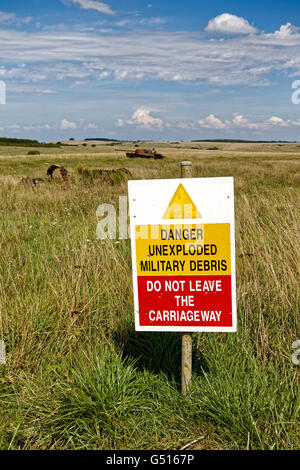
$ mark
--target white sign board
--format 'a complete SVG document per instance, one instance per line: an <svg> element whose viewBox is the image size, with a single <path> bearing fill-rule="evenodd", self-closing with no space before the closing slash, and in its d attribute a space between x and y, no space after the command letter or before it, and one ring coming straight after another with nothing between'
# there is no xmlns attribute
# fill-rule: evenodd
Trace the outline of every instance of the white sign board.
<svg viewBox="0 0 300 470"><path fill-rule="evenodd" d="M186 331L234 332L237 328L236 305L234 215L234 190L233 177L222 178L195 178L160 180L141 180L128 182L134 295L136 331Z"/></svg>

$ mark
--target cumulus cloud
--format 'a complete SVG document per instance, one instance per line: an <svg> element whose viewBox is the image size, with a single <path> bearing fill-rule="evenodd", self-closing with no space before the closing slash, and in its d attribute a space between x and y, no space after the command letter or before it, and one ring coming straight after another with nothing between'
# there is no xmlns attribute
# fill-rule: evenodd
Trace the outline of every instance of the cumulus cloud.
<svg viewBox="0 0 300 470"><path fill-rule="evenodd" d="M258 129L262 127L263 125L263 123L259 123L251 122L242 114L236 114L233 119L232 122L233 125L241 128L250 129Z"/></svg>
<svg viewBox="0 0 300 470"><path fill-rule="evenodd" d="M274 32L274 36L277 37L282 38L286 38L290 37L290 36L298 33L299 29L299 27L296 27L289 22L284 25L281 25L279 30Z"/></svg>
<svg viewBox="0 0 300 470"><path fill-rule="evenodd" d="M272 116L266 120L265 123L265 124L273 126L278 126L287 127L289 123L289 121L286 121L280 117L276 116Z"/></svg>
<svg viewBox="0 0 300 470"><path fill-rule="evenodd" d="M260 122L254 122L250 121L242 114L236 114L232 120L232 125L242 128L254 130L262 130L267 129L271 127L287 127L291 124L291 120L284 120L283 118L276 116L272 116Z"/></svg>
<svg viewBox="0 0 300 470"><path fill-rule="evenodd" d="M227 13L224 13L212 19L209 22L205 29L208 33L225 34L247 34L256 33L259 31L255 27L250 24L247 20L241 17Z"/></svg>
<svg viewBox="0 0 300 470"><path fill-rule="evenodd" d="M213 114L211 114L209 115L203 119L199 120L198 122L200 126L209 129L225 129L228 127L228 123L225 123L223 122Z"/></svg>
<svg viewBox="0 0 300 470"><path fill-rule="evenodd" d="M128 71L126 70L115 70L114 73L115 79L118 81L120 81L124 79L128 76Z"/></svg>
<svg viewBox="0 0 300 470"><path fill-rule="evenodd" d="M234 114L233 118L223 121L213 114L211 114L197 121L180 121L174 126L184 130L196 130L200 127L208 129L221 130L219 131L238 128L250 130L265 130L278 127L300 126L300 118L293 121L289 119L285 119L278 116L272 116L263 120L258 122L254 122L250 120L242 114Z"/></svg>
<svg viewBox="0 0 300 470"><path fill-rule="evenodd" d="M217 132L221 138L225 131L236 131L237 128L249 131L246 133L251 137L250 131L266 131L274 129L278 132L280 128L300 128L300 117L294 120L275 116L269 117L256 122L251 121L242 114L235 114L234 116L222 121L212 113L200 120L188 121L179 121L167 122L150 115L152 109L140 106L133 114L131 118L127 120L119 118L116 122L117 127L133 126L139 129L143 129L160 131L164 129L182 130L183 132L198 131L202 128ZM22 129L28 131L42 131L44 130L51 131L59 129L62 130L87 129L92 130L99 129L98 125L92 122L87 122L81 118L78 123L69 121L64 118L59 125L44 124L34 125L27 124L25 125L17 123L4 125L0 129L1 131L8 130L12 132L20 132Z"/></svg>
<svg viewBox="0 0 300 470"><path fill-rule="evenodd" d="M78 4L83 9L92 9L105 14L114 15L115 13L109 5L105 3L97 1L98 0L71 0L73 4Z"/></svg>
<svg viewBox="0 0 300 470"><path fill-rule="evenodd" d="M140 106L132 115L131 119L127 120L119 119L117 121L117 126L122 127L125 125L130 125L150 130L156 129L157 130L162 130L164 126L164 123L162 119L151 116L152 109L144 106Z"/></svg>
<svg viewBox="0 0 300 470"><path fill-rule="evenodd" d="M100 73L98 77L98 80L100 80L108 78L110 74L109 73L108 71L104 71Z"/></svg>
<svg viewBox="0 0 300 470"><path fill-rule="evenodd" d="M77 128L77 124L74 122L69 121L66 119L62 119L60 126L60 129L63 130L71 129L75 129Z"/></svg>

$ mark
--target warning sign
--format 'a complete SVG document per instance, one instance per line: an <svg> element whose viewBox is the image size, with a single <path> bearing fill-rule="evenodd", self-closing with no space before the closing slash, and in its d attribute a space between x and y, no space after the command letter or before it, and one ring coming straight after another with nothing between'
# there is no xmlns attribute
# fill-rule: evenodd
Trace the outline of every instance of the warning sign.
<svg viewBox="0 0 300 470"><path fill-rule="evenodd" d="M152 331L236 331L234 232L233 178L196 178L194 179L171 180L129 181L129 188L133 274L136 329Z"/></svg>

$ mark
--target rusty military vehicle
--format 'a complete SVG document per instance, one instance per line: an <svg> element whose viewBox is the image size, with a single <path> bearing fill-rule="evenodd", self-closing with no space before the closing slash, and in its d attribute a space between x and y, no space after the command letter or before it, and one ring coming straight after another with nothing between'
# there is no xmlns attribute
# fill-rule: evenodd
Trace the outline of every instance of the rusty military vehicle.
<svg viewBox="0 0 300 470"><path fill-rule="evenodd" d="M133 158L160 159L166 158L164 156L158 153L157 153L155 149L150 150L148 149L137 149L135 150L126 152L126 157Z"/></svg>

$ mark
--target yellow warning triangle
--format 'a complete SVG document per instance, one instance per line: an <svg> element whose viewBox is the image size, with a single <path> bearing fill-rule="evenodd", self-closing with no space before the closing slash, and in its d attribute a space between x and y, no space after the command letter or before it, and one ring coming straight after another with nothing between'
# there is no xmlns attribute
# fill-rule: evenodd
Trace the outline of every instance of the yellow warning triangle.
<svg viewBox="0 0 300 470"><path fill-rule="evenodd" d="M180 183L166 210L164 214L163 219L181 219L202 218L202 217L191 198L182 184Z"/></svg>

